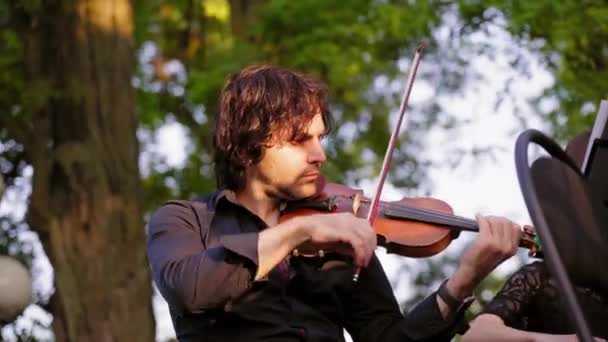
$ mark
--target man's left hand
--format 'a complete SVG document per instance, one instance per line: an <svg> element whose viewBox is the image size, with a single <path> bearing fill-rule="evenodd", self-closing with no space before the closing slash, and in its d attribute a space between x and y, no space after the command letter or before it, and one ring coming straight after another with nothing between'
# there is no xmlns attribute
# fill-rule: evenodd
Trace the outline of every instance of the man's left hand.
<svg viewBox="0 0 608 342"><path fill-rule="evenodd" d="M519 245L520 239L522 234L521 227L504 217L488 216L482 216L478 215L477 219L479 227L479 234L472 244L464 253L460 260L459 266L457 270L447 283L447 289L455 298L462 299L471 295L475 287L498 265L515 254Z"/></svg>

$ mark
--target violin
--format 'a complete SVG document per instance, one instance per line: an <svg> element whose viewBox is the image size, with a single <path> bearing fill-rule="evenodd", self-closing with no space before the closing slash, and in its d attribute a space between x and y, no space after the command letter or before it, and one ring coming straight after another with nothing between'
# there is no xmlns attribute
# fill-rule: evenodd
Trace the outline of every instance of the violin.
<svg viewBox="0 0 608 342"><path fill-rule="evenodd" d="M390 138L383 162L376 191L372 200L365 198L362 191L353 189L343 185L330 183L326 184L322 178L317 184L317 196L287 203L286 207L281 211L280 222L296 216L323 213L350 212L359 217L365 217L377 234L378 245L385 247L387 252L412 257L428 257L443 251L463 230L477 232L479 229L476 221L453 215L453 211L449 205L443 201L432 198L405 198L399 201L389 202L381 201L380 198L398 138L400 128L404 118L409 98L425 46L421 44L416 50L399 110L398 119ZM530 256L541 256L535 233L530 227L525 227L519 245L529 249ZM358 281L360 270L358 266L353 277L354 282ZM337 249L341 246L330 246Z"/></svg>
<svg viewBox="0 0 608 342"><path fill-rule="evenodd" d="M479 232L477 221L454 215L451 207L444 201L433 198L404 198L398 201L380 201L378 215L371 225L377 235L378 245L383 247L390 253L408 257L427 257L440 253L463 231ZM280 215L281 222L297 216L327 213L351 212L358 217L366 218L370 209L371 200L363 196L363 191L351 188L341 184L327 183L320 177L318 194L309 198L295 201L287 202ZM530 256L541 258L542 252L537 241L536 235L531 227L525 225L520 242L520 247L527 248Z"/></svg>

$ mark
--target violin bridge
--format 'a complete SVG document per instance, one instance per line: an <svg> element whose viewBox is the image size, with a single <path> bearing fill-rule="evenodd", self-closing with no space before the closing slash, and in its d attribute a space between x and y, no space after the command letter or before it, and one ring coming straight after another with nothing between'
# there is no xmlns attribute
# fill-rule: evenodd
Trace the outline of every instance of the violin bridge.
<svg viewBox="0 0 608 342"><path fill-rule="evenodd" d="M357 216L359 209L361 205L361 198L360 194L356 194L353 199L353 204L352 206L354 215Z"/></svg>

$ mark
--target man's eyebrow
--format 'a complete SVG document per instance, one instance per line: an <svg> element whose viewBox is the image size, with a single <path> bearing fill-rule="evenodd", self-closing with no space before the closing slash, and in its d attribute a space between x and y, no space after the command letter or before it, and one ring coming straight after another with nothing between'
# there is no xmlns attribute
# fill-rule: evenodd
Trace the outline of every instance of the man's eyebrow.
<svg viewBox="0 0 608 342"><path fill-rule="evenodd" d="M312 138L313 136L312 134L308 133L299 133L301 134L297 134L293 137L293 141L304 141Z"/></svg>

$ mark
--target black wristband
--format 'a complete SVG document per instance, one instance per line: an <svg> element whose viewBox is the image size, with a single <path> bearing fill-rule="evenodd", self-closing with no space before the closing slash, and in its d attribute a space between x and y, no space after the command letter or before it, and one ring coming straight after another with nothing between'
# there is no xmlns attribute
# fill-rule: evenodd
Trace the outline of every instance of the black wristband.
<svg viewBox="0 0 608 342"><path fill-rule="evenodd" d="M444 302L450 309L452 312L456 312L460 307L462 305L463 301L457 299L453 296L451 295L447 289L447 285L448 279L446 279L440 286L437 292L437 294Z"/></svg>

